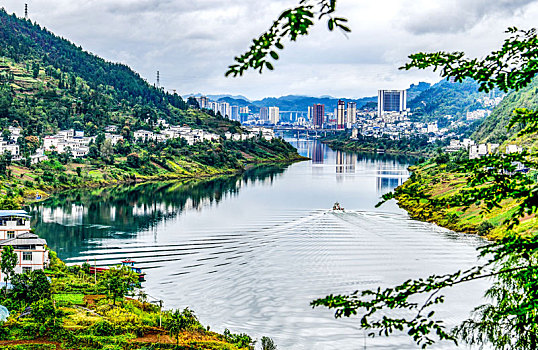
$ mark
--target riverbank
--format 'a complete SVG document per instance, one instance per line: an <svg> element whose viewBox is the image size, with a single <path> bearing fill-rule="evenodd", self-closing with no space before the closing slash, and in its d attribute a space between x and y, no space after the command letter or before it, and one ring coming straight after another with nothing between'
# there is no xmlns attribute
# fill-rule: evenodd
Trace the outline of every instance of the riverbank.
<svg viewBox="0 0 538 350"><path fill-rule="evenodd" d="M50 250L51 266L44 272L37 270L27 275L25 283L12 280L13 288L9 292L0 294L0 302L10 310L10 318L0 326L0 348L14 350L53 349L57 350L74 348L82 350L99 349L121 350L148 349L203 349L226 350L253 350L254 342L247 334L234 334L227 330L222 334L210 331L210 327L202 326L193 311L187 308L180 310L161 310L162 301L150 302L143 290L136 290L132 281L138 278L128 269L112 269L107 272L95 275L90 273L89 265L77 266L67 266ZM131 297L125 297L130 290Z"/></svg>
<svg viewBox="0 0 538 350"><path fill-rule="evenodd" d="M334 150L350 152L370 152L375 153L381 150L384 153L396 155L406 155L418 157L431 157L435 152L442 145L438 144L429 144L427 138L408 139L394 140L386 138L362 137L359 139L351 139L349 133L344 135L332 136L320 139L322 143L326 144Z"/></svg>
<svg viewBox="0 0 538 350"><path fill-rule="evenodd" d="M116 163L108 165L100 161L87 160L83 162L63 164L57 160L48 160L30 168L15 164L9 167L10 176L5 178L0 186L0 206L4 209L13 209L19 207L24 203L34 202L47 198L53 194L68 190L80 188L97 188L123 184L138 183L157 181L201 179L207 179L212 177L239 174L250 168L263 165L278 164L288 164L309 159L298 154L295 149L285 151L264 149L262 156L245 153L240 153L241 163L235 167L210 165L188 159L176 158L163 160L151 159L145 165L136 167L125 167L125 160L119 159Z"/></svg>
<svg viewBox="0 0 538 350"><path fill-rule="evenodd" d="M435 164L433 161L416 166L409 167L413 174L406 182L394 191L394 197L397 201L399 206L406 210L411 217L423 221L431 222L454 231L477 234L492 239L498 239L504 237L509 230L504 222L516 209L518 203L511 199L504 200L498 208L493 208L488 212L484 212L485 204L479 205L474 204L468 208L460 206L450 206L451 199L458 195L467 184L467 174L450 171L448 164ZM526 216L520 220L520 224L512 230L518 234L525 234L536 231L538 224L538 219L533 216Z"/></svg>

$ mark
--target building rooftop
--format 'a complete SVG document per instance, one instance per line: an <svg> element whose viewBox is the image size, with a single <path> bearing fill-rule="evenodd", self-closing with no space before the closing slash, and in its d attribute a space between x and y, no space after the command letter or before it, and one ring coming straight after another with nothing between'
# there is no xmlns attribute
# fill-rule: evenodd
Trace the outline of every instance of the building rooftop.
<svg viewBox="0 0 538 350"><path fill-rule="evenodd" d="M21 217L30 218L30 217L26 211L22 210L0 210L0 218L3 217L9 217L16 216Z"/></svg>
<svg viewBox="0 0 538 350"><path fill-rule="evenodd" d="M27 232L19 235L17 237L0 241L0 246L4 246L8 245L13 246L36 245L46 245L47 243L45 239L40 238L35 234Z"/></svg>

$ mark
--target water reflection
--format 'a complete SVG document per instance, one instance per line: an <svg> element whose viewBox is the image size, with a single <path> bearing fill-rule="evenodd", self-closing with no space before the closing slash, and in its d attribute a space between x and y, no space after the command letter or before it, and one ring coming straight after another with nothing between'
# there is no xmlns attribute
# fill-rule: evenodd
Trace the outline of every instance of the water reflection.
<svg viewBox="0 0 538 350"><path fill-rule="evenodd" d="M160 223L175 218L183 212L191 210L200 211L205 207L217 206L224 198L237 196L242 186L260 184L272 184L285 170L286 166L266 166L248 170L243 174L202 181L176 181L127 185L91 190L77 190L62 193L36 205L32 205L29 210L33 218L32 224L43 238L47 239L51 248L59 253L61 257L66 259L76 256L87 245L110 237L128 239L143 231L150 231Z"/></svg>

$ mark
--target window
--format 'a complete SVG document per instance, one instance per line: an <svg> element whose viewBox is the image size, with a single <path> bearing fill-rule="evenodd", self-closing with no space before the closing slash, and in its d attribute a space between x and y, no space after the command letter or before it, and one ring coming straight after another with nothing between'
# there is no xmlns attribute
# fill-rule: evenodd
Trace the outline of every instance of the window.
<svg viewBox="0 0 538 350"><path fill-rule="evenodd" d="M30 273L32 271L32 267L22 267L22 272L25 273Z"/></svg>
<svg viewBox="0 0 538 350"><path fill-rule="evenodd" d="M15 238L15 231L7 231L7 239Z"/></svg>
<svg viewBox="0 0 538 350"><path fill-rule="evenodd" d="M23 260L30 261L32 260L32 252L23 252Z"/></svg>

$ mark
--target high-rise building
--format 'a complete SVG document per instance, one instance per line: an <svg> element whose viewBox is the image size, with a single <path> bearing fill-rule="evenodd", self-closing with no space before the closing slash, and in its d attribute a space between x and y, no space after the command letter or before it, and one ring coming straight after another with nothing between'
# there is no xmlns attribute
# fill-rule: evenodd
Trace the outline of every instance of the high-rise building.
<svg viewBox="0 0 538 350"><path fill-rule="evenodd" d="M351 125L356 123L356 110L357 112L356 103L354 102L348 102L347 107L347 119L348 127L352 126Z"/></svg>
<svg viewBox="0 0 538 350"><path fill-rule="evenodd" d="M338 100L337 108L336 111L336 115L337 129L344 129L346 124L346 120L345 115L346 109L345 111L346 106L345 101L341 100Z"/></svg>
<svg viewBox="0 0 538 350"><path fill-rule="evenodd" d="M209 108L208 98L205 96L199 96L201 97L196 97L196 99L198 103L200 108L203 109Z"/></svg>
<svg viewBox="0 0 538 350"><path fill-rule="evenodd" d="M406 90L378 90L378 116L381 117L384 113L389 112L402 112L406 110Z"/></svg>
<svg viewBox="0 0 538 350"><path fill-rule="evenodd" d="M325 112L325 106L322 104L314 104L312 108L313 108L313 124L315 128L321 128L323 127Z"/></svg>
<svg viewBox="0 0 538 350"><path fill-rule="evenodd" d="M239 106L231 106L231 111L230 118L233 120L239 121Z"/></svg>
<svg viewBox="0 0 538 350"><path fill-rule="evenodd" d="M216 115L219 111L219 103L211 101L211 102L208 103L208 108L211 109Z"/></svg>
<svg viewBox="0 0 538 350"><path fill-rule="evenodd" d="M312 121L313 119L313 108L314 107L310 106L308 108L308 113L307 117L309 121Z"/></svg>
<svg viewBox="0 0 538 350"><path fill-rule="evenodd" d="M260 120L264 122L270 121L269 120L269 109L266 107L261 107L260 110Z"/></svg>
<svg viewBox="0 0 538 350"><path fill-rule="evenodd" d="M269 119L270 123L275 125L279 122L280 118L279 107L268 107L268 109Z"/></svg>
<svg viewBox="0 0 538 350"><path fill-rule="evenodd" d="M222 116L225 117L230 118L231 116L231 107L229 103L225 102L220 102L222 103L218 103L219 107L219 110Z"/></svg>
<svg viewBox="0 0 538 350"><path fill-rule="evenodd" d="M240 109L239 113L244 113L248 114L250 113L249 108L250 107L246 106L244 107L240 107Z"/></svg>

